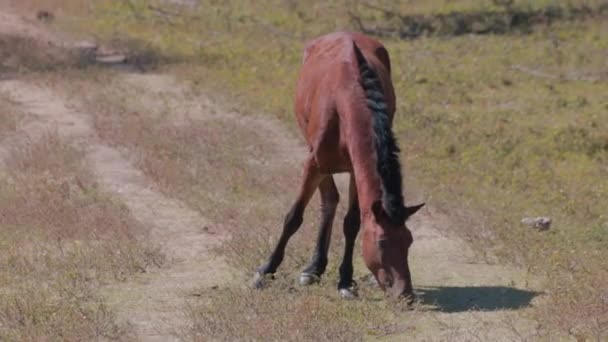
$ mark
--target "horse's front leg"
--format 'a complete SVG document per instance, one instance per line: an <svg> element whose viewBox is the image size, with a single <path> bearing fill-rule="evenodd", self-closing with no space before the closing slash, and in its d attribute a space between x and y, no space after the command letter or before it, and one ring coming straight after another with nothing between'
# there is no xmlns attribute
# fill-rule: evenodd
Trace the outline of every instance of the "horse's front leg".
<svg viewBox="0 0 608 342"><path fill-rule="evenodd" d="M349 191L349 201L348 210L344 220L344 225L343 227L345 239L345 247L343 260L339 270L340 278L338 285L339 292L342 298L349 299L357 296L357 287L355 282L353 279L353 254L355 241L360 229L360 212L358 202L357 190L355 184L353 175L351 176Z"/></svg>
<svg viewBox="0 0 608 342"><path fill-rule="evenodd" d="M298 230L302 223L304 211L316 189L319 185L323 178L314 159L311 155L305 164L301 185L299 191L298 196L291 209L285 217L282 233L268 261L258 269L254 276L252 283L252 287L257 288L263 287L265 275L270 274L274 274L281 263L283 259L286 246L291 236Z"/></svg>
<svg viewBox="0 0 608 342"><path fill-rule="evenodd" d="M333 221L335 216L336 210L339 200L339 194L333 178L330 174L324 178L319 187L321 198L321 220L317 242L311 262L300 275L300 285L309 285L319 281L326 268L328 260L328 253L331 237Z"/></svg>

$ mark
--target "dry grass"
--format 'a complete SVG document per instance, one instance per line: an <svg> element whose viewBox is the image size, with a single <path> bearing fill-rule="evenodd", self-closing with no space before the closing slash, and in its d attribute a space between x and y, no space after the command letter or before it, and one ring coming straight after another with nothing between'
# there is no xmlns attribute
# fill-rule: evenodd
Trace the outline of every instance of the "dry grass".
<svg viewBox="0 0 608 342"><path fill-rule="evenodd" d="M402 332L405 328L396 329L393 324L400 313L389 306L382 298L374 297L374 293L378 295L377 289L365 289L362 294L366 300L345 302L332 292L333 286L325 286L303 289L293 283L293 279L282 278L275 280L271 288L261 292L248 289L228 289L208 290L200 293L201 299L190 303L185 309L192 326L182 334L185 340L196 341L204 341L212 337L217 340L230 341L239 339L273 341L298 341L307 340L330 341L360 341L366 338L380 337L387 334ZM417 313L409 312L412 316Z"/></svg>
<svg viewBox="0 0 608 342"><path fill-rule="evenodd" d="M0 102L3 107L0 111L0 142L10 133L14 132L17 127L17 115L16 110L9 100L4 94L0 94Z"/></svg>
<svg viewBox="0 0 608 342"><path fill-rule="evenodd" d="M564 270L561 275L552 277L550 287L553 291L551 305L540 307L539 311L548 324L545 328L550 337L555 326L560 328L579 340L585 340L604 341L608 335L608 291L605 285L605 280L608 276L606 272L585 277L574 278L575 273Z"/></svg>
<svg viewBox="0 0 608 342"><path fill-rule="evenodd" d="M464 236L480 250L498 254L503 262L517 263L546 278L548 299L535 314L547 336L554 330L582 338L606 338L608 304L605 291L608 226L606 222L608 140L606 134L607 110L606 41L602 39L607 23L593 18L585 21L556 23L538 27L529 34L443 38L428 37L415 41L384 40L393 58L393 74L399 101L395 126L403 146L403 158L408 174L422 184L434 204L447 212L471 216L459 221L478 224L453 224L453 233ZM353 2L337 1L302 3L272 0L245 4L241 2L205 3L200 7L181 12L179 7L164 7L181 14L166 17L149 8L147 1L101 1L87 8L96 18L85 25L71 19L65 27L86 27L107 41L135 42L182 63L165 68L196 84L228 95L223 98L252 112L267 112L293 125L291 114L293 88L304 38L352 25L345 10ZM231 262L247 270L257 265L269 246L268 232L274 232L289 199L290 181L298 171L278 170L279 180L269 178L265 172L246 163L242 156L249 154L248 141L258 141L253 132L223 126L221 121L195 120L183 125L170 124L171 109L152 120L138 103L110 92L92 102L103 103L122 101L115 107L100 108L96 126L105 138L138 151L140 167L167 192L223 221L225 228L235 233ZM399 10L415 13L445 13L456 10L498 9L484 1L436 1L409 3ZM314 227L302 227L309 235L295 244L295 256L284 269L298 269L308 260L309 247ZM547 215L554 219L553 230L540 234L518 224L522 216ZM230 322L210 322L193 312L196 321L231 332ZM555 3L551 1L515 1L514 6L537 8ZM598 1L571 1L573 5L587 4L597 7ZM207 306L222 305L223 295ZM369 19L384 20L376 11ZM260 150L272 153L272 147L260 146Z"/></svg>
<svg viewBox="0 0 608 342"><path fill-rule="evenodd" d="M125 207L97 189L91 173L83 163L83 154L63 142L56 133L50 132L38 141L32 141L13 147L7 161L6 176L0 177L0 227L3 237L0 243L0 339L16 341L65 340L71 341L101 339L123 340L129 338L130 331L127 325L117 321L111 308L107 307L97 293L99 286L109 282L122 281L131 274L144 271L149 267L163 261L158 249L146 242L145 229L136 222Z"/></svg>
<svg viewBox="0 0 608 342"><path fill-rule="evenodd" d="M36 38L25 37L14 35L5 35L0 32L0 72L5 73L25 73L34 71L41 72L57 71L62 69L83 66L88 63L84 55L76 51L71 51L62 47L57 46L50 42L46 42Z"/></svg>

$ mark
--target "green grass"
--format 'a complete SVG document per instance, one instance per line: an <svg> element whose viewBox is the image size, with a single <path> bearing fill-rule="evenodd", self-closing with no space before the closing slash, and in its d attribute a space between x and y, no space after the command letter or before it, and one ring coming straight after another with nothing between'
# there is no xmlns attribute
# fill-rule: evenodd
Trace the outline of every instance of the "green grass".
<svg viewBox="0 0 608 342"><path fill-rule="evenodd" d="M413 41L385 40L394 64L393 78L399 103L394 127L403 149L402 157L407 175L419 183L432 205L444 208L455 216L463 212L474 213L468 222L485 222L473 225L453 224L453 233L464 237L480 250L498 254L502 261L517 263L544 277L550 301L538 311L538 320L544 324L578 336L593 337L605 330L605 286L590 287L585 284L602 284L607 279L606 208L608 204L608 134L608 80L605 61L608 44L603 35L608 28L605 21L592 18L584 21L560 22L538 27L530 34L445 37L428 37ZM158 66L213 92L228 106L245 108L247 113L265 113L276 116L295 128L292 111L294 86L304 40L329 31L351 27L344 2L338 1L297 4L278 0L252 3L229 1L220 5L210 2L176 16L163 16L148 8L146 1L119 2L104 1L89 9L96 17L83 19L89 31L106 40L133 46L144 54L155 54L172 63ZM439 13L499 8L484 1L430 1L401 8L404 13ZM535 232L519 223L523 216L549 215L554 221L551 231L544 233ZM537 8L555 3L551 1L516 1L515 6ZM595 6L600 2L572 1L574 5L587 4ZM82 23L73 21L65 27L83 27ZM354 8L364 13L370 9Z"/></svg>

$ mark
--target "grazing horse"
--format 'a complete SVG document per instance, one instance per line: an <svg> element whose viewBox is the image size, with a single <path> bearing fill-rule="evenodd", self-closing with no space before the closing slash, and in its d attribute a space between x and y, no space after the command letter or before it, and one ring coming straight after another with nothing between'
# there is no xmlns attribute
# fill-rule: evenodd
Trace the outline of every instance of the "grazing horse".
<svg viewBox="0 0 608 342"><path fill-rule="evenodd" d="M412 235L405 225L407 219L425 204L408 207L404 206L400 165L398 157L399 149L391 129L395 106L395 95L390 76L390 62L388 52L378 41L359 33L336 32L311 40L306 46L296 91L295 112L299 126L306 139L309 150L297 199L286 216L281 236L267 263L258 269L252 284L256 289L262 287L266 275L275 273L283 258L288 240L299 228L303 220L303 212L317 187L321 196L321 223L316 246L310 265L300 275L300 284L307 285L318 280L325 271L333 221L339 196L332 174L346 172L351 173L348 209L344 222L345 247L338 286L341 296L347 298L356 296L356 284L353 280L353 247L362 222L363 224L362 250L364 261L384 291L392 295L410 297L413 291L407 259L409 248L413 241Z"/></svg>

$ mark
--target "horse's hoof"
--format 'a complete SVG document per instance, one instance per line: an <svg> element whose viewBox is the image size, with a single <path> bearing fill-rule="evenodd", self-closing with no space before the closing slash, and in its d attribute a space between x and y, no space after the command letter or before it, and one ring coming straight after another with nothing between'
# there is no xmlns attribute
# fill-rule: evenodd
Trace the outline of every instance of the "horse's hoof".
<svg viewBox="0 0 608 342"><path fill-rule="evenodd" d="M342 299L354 299L358 297L358 283L353 280L352 279L351 284L351 285L347 287L339 288L339 293Z"/></svg>
<svg viewBox="0 0 608 342"><path fill-rule="evenodd" d="M320 282L320 277L316 275L307 273L301 273L300 277L299 278L299 284L302 286L307 286Z"/></svg>
<svg viewBox="0 0 608 342"><path fill-rule="evenodd" d="M358 292L356 288L343 288L338 290L341 298L346 300L350 300L355 299L358 297Z"/></svg>
<svg viewBox="0 0 608 342"><path fill-rule="evenodd" d="M273 275L272 274L268 274L264 275L257 271L254 275L250 285L251 288L256 289L261 289L265 287L268 281L273 279Z"/></svg>

